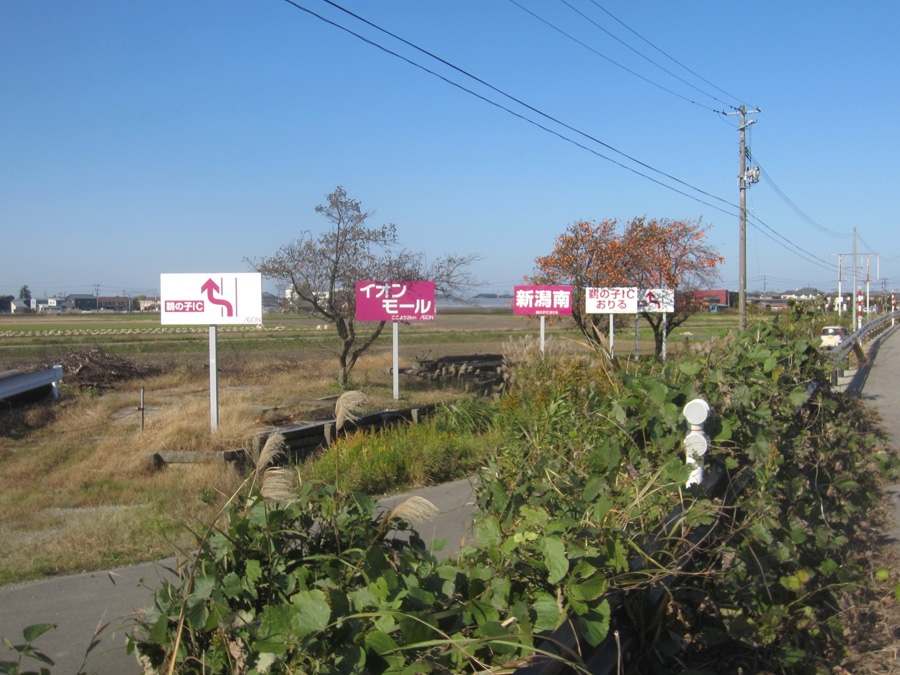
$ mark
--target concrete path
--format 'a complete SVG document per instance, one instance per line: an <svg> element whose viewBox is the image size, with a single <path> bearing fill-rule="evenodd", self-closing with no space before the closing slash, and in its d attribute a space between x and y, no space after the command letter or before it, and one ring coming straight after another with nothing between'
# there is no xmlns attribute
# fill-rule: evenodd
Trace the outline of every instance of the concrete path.
<svg viewBox="0 0 900 675"><path fill-rule="evenodd" d="M860 398L876 410L880 418L879 426L886 435L895 450L900 452L900 338L897 334L900 330L900 326L896 326L885 333L872 347L870 354L873 365L859 370L851 386L859 394ZM891 485L885 490L893 508L894 522L885 535L900 546L900 485Z"/></svg>
<svg viewBox="0 0 900 675"><path fill-rule="evenodd" d="M21 644L23 628L40 623L57 624L57 628L40 637L34 645L56 663L51 670L54 675L76 675L84 662L84 672L99 675L139 675L142 671L133 655L125 654L127 620L152 603L152 590L175 564L174 558L161 562L136 565L115 570L44 579L0 588L0 637L6 637L14 644ZM383 499L379 502L387 511L414 494L429 500L439 509L439 514L430 522L415 525L424 541L430 544L440 539L446 540L446 545L435 554L439 557L452 556L469 535L474 505L474 489L470 480L465 479ZM98 636L102 640L89 654L85 663L86 651L100 626L106 626ZM0 660L14 660L15 655L0 645ZM30 660L26 663L31 670L39 664Z"/></svg>

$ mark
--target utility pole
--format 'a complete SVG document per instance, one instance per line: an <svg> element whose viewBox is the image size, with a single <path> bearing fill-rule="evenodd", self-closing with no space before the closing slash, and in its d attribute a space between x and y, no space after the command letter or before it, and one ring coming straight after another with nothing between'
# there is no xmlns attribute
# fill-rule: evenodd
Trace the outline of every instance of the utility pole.
<svg viewBox="0 0 900 675"><path fill-rule="evenodd" d="M753 167L747 168L746 161L748 150L746 146L746 129L757 121L755 120L746 121L746 116L748 112L752 114L761 112L759 108L749 112L743 104L742 104L736 113L724 113L728 115L740 115L738 130L740 134L739 194L740 198L739 275L739 326L741 330L746 330L746 297L747 293L746 284L747 279L746 266L746 190L749 184L759 181L759 167Z"/></svg>
<svg viewBox="0 0 900 675"><path fill-rule="evenodd" d="M857 305L857 295L858 291L857 286L857 230L855 226L853 229L853 282L852 286L853 290L852 300L853 308L853 313L852 332L856 332L859 327L859 317Z"/></svg>

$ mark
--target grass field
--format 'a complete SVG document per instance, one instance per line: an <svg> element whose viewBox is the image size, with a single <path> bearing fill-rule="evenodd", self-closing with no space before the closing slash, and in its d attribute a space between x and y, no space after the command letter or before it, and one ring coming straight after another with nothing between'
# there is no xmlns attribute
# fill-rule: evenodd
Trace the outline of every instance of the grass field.
<svg viewBox="0 0 900 675"><path fill-rule="evenodd" d="M212 520L241 479L232 467L219 464L183 465L156 471L147 456L161 450L210 450L248 447L253 436L275 419L300 421L332 417L336 388L335 335L311 317L267 316L263 328L219 329L219 427L214 434L209 425L208 328L161 328L157 315L97 314L62 316L0 316L0 370L37 368L93 349L135 365L138 371L110 386L75 387L71 373L61 386L61 399L0 411L0 584L54 574L116 566L171 555L175 546L189 544L188 527ZM452 313L440 315L434 323L399 327L400 367L412 365L416 358L477 353L502 353L512 340L538 339L539 322L507 313ZM414 406L460 397L460 392L430 388L418 381L402 381L400 401L392 400L391 333L390 326L352 372L353 387L367 394L370 410ZM669 338L669 352L735 328L736 315L696 315ZM585 339L567 322L548 322L547 337L579 350ZM616 350L624 356L633 353L634 330L616 332ZM640 351L647 355L653 347L649 329L640 328Z"/></svg>

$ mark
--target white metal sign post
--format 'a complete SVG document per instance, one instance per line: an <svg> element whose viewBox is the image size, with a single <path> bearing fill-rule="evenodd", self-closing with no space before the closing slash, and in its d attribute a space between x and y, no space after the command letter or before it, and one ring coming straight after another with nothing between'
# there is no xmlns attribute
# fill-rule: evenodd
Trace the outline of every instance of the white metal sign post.
<svg viewBox="0 0 900 675"><path fill-rule="evenodd" d="M221 324L230 325L252 324L256 325L262 323L262 290L261 273L216 273L212 274L161 274L160 281L161 300L160 313L162 325L209 325L210 411L211 430L216 432L218 423L217 326Z"/></svg>

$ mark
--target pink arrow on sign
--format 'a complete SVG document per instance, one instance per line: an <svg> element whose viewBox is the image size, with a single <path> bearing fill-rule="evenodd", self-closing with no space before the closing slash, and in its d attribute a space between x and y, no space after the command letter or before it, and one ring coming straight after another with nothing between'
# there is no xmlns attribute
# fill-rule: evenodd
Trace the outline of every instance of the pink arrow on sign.
<svg viewBox="0 0 900 675"><path fill-rule="evenodd" d="M219 286L215 283L213 279L209 279L201 286L201 290L206 292L210 303L223 306L227 309L227 316L233 316L234 312L232 304L226 300L214 297L214 292L216 293L220 292Z"/></svg>

